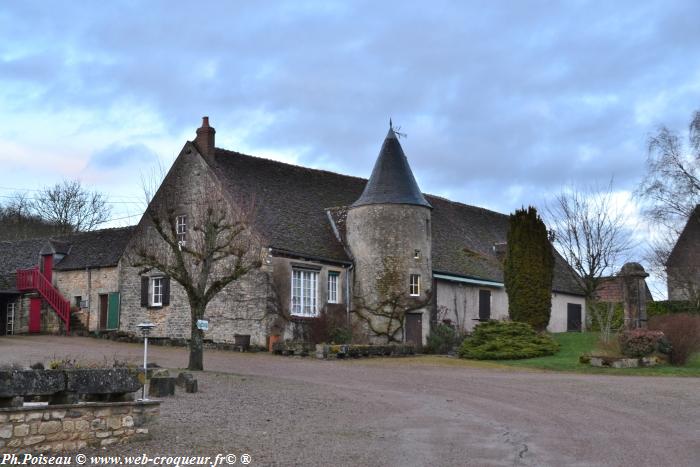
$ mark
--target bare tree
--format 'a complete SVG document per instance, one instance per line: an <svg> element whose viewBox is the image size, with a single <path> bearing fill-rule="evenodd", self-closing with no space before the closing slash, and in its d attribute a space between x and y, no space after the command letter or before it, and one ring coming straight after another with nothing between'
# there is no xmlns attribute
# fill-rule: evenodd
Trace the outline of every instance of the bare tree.
<svg viewBox="0 0 700 467"><path fill-rule="evenodd" d="M225 200L221 193L207 191L190 200L186 206L175 205L176 196L160 195L148 207L134 249L127 254L130 264L141 269L142 274L152 270L160 271L182 286L190 305L191 325L190 353L188 368L194 370L203 370L203 331L198 328L197 321L203 319L208 305L225 287L261 267L261 242L251 231L250 226L253 210L252 204L245 209L235 208ZM183 208L187 213L183 221Z"/></svg>
<svg viewBox="0 0 700 467"><path fill-rule="evenodd" d="M583 190L575 188L566 189L556 197L554 203L548 205L546 210L553 236L555 245L567 261L580 276L589 314L594 318L600 327L603 340L608 341L611 332L612 314L610 307L605 311L596 303L596 292L604 277L613 273L620 267L632 246L631 233L626 225L624 213L621 208L613 203L612 181L606 189L601 190L592 188Z"/></svg>
<svg viewBox="0 0 700 467"><path fill-rule="evenodd" d="M32 211L38 216L45 221L58 226L60 233L68 233L78 231L91 231L109 219L111 209L107 203L106 196L98 192L92 192L85 189L78 180L61 182L51 187L46 187L39 191L32 203Z"/></svg>
<svg viewBox="0 0 700 467"><path fill-rule="evenodd" d="M647 258L656 277L664 278L666 262L677 239L686 222L696 205L700 203L700 111L695 111L688 128L687 145L678 134L663 126L649 140L647 166L647 172L635 192L644 207L644 214L654 228L654 235L650 238Z"/></svg>
<svg viewBox="0 0 700 467"><path fill-rule="evenodd" d="M354 313L361 321L365 323L374 336L381 337L386 337L389 342L402 342L405 324L406 314L423 308L431 302L431 291L427 290L423 299L408 295L403 274L400 267L400 261L394 257L384 257L383 262L383 270L377 281L376 289L378 294L377 300L371 301L362 297L357 297Z"/></svg>

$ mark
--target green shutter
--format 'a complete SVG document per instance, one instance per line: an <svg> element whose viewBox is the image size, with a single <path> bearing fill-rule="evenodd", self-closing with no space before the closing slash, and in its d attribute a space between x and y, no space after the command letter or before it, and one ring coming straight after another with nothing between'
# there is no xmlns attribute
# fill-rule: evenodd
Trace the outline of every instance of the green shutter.
<svg viewBox="0 0 700 467"><path fill-rule="evenodd" d="M106 328L111 330L118 329L119 325L120 294L118 293L110 293L108 297L108 306L107 323Z"/></svg>

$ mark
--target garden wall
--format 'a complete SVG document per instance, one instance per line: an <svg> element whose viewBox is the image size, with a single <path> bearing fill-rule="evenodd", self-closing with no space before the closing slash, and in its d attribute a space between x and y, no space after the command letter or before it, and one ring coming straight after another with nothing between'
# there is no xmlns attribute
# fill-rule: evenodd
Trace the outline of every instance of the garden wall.
<svg viewBox="0 0 700 467"><path fill-rule="evenodd" d="M149 429L157 422L160 412L160 401L138 401L131 402L92 403L4 408L0 408L0 453L56 452L77 450L87 447L98 447L125 443L150 437Z"/></svg>

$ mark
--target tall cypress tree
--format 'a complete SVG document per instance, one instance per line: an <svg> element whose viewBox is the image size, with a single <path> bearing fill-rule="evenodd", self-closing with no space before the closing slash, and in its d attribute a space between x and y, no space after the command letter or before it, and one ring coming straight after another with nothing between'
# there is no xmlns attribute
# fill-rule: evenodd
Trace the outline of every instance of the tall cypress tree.
<svg viewBox="0 0 700 467"><path fill-rule="evenodd" d="M510 215L507 242L507 251L504 268L504 280L509 302L509 313L512 320L530 324L537 330L545 330L549 322L551 311L551 300L554 258L546 227L534 207L530 207L526 210L523 208Z"/></svg>

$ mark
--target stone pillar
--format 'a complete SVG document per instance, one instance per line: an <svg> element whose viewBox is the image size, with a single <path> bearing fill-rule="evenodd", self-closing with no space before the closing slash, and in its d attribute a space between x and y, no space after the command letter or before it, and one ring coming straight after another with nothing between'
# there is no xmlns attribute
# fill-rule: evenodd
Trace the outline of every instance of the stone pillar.
<svg viewBox="0 0 700 467"><path fill-rule="evenodd" d="M639 263L630 262L625 264L622 268L619 274L622 278L623 284L624 316L624 327L628 330L634 329L642 327L646 327L647 314L646 309L646 287L645 280L649 275Z"/></svg>

